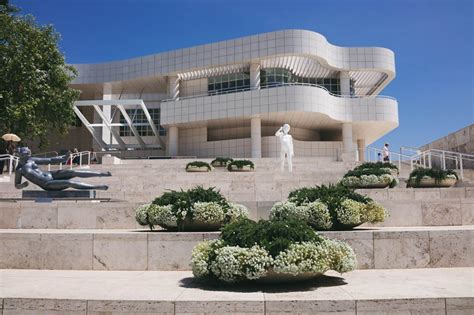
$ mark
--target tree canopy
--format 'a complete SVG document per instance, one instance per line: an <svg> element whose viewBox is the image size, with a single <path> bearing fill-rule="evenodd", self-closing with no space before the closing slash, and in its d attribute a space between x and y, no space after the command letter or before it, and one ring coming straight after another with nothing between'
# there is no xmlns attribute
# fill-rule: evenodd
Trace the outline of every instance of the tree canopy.
<svg viewBox="0 0 474 315"><path fill-rule="evenodd" d="M4 133L15 133L25 140L40 140L40 143L45 144L47 139L47 134L53 132L65 133L67 129L75 121L75 115L72 109L73 102L78 98L79 92L68 85L77 74L74 68L65 64L64 55L58 50L58 43L60 36L51 25L40 26L31 15L22 16L16 13L17 9L9 5L7 0L0 0L0 136Z"/></svg>

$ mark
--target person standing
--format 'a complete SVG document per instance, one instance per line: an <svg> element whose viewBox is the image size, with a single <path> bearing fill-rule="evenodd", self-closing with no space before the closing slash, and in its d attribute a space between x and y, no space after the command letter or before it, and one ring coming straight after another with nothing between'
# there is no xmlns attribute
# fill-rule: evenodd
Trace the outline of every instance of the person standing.
<svg viewBox="0 0 474 315"><path fill-rule="evenodd" d="M0 140L0 158L3 155L7 154L6 146L4 141ZM0 160L0 176L3 172L3 171L5 163L6 160Z"/></svg>
<svg viewBox="0 0 474 315"><path fill-rule="evenodd" d="M390 162L390 158L389 145L388 143L385 143L382 151L383 161L386 162Z"/></svg>

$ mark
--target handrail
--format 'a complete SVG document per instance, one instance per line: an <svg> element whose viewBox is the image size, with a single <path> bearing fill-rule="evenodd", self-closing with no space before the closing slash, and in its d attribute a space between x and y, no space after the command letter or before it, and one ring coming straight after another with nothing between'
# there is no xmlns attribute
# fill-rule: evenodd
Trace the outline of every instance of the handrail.
<svg viewBox="0 0 474 315"><path fill-rule="evenodd" d="M69 156L66 163L68 163L70 169L73 169L75 165L73 164L77 164L77 167L82 168L88 168L90 167L91 159L91 152L89 151L80 151L82 152L73 153L69 154ZM59 163L59 169L62 170L63 168L63 163ZM52 170L51 169L51 164L48 164L48 171ZM75 160L78 161L77 163L74 162ZM84 159L85 157L88 157L84 160ZM77 157L79 159L77 160L76 159Z"/></svg>
<svg viewBox="0 0 474 315"><path fill-rule="evenodd" d="M48 154L53 153L54 155L52 156L57 156L59 155L57 151L46 151L48 152L44 152L33 154L31 155L34 157L47 157Z"/></svg>
<svg viewBox="0 0 474 315"><path fill-rule="evenodd" d="M18 164L19 158L16 156L8 154L4 154L0 155L0 160L6 161L7 159L8 161L8 174L11 175L13 170L15 169Z"/></svg>
<svg viewBox="0 0 474 315"><path fill-rule="evenodd" d="M268 88L287 86L307 86L316 87L324 90L330 95L335 97L346 98L385 98L389 99L396 100L396 98L390 96L382 95L368 95L364 96L348 95L341 95L332 93L328 89L321 85L308 83L288 82L290 83L282 83L272 84L267 86L255 87L248 87L232 90L226 91L222 91L218 93L211 93L201 94L189 96L180 97L176 99L167 99L161 100L162 103L195 98L212 96L228 94L239 92L257 90L262 90Z"/></svg>
<svg viewBox="0 0 474 315"><path fill-rule="evenodd" d="M399 170L401 169L401 166L402 162L409 162L411 156L404 154L396 152L390 151L388 151L389 155L389 160L393 162L393 161L397 161ZM382 160L380 159L378 157L378 153L382 154L380 155L383 160L383 149L381 149L373 147L368 147L367 150L367 157L368 161L372 162ZM372 159L372 152L374 153Z"/></svg>

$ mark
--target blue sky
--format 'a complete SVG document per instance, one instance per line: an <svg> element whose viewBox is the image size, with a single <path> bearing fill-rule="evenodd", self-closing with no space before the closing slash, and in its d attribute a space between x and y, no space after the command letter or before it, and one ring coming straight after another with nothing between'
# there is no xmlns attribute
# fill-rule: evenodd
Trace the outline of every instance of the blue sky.
<svg viewBox="0 0 474 315"><path fill-rule="evenodd" d="M394 50L396 57L397 77L381 94L393 96L398 99L400 126L375 144L380 147L383 142L389 142L396 151L401 146L419 146L474 122L473 79L474 75L473 30L474 0L309 0L273 1L243 0L225 1L209 0L179 1L165 0L11 0L12 4L19 6L23 13L32 13L41 24L53 24L62 37L60 45L69 63L91 63L122 59L259 33L291 28L306 29L318 32L326 36L331 43L342 46L381 46Z"/></svg>

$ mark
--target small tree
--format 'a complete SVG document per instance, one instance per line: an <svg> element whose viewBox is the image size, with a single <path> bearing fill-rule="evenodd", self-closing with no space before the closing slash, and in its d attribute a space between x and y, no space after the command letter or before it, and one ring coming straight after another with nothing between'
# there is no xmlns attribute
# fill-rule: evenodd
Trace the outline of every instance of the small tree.
<svg viewBox="0 0 474 315"><path fill-rule="evenodd" d="M51 132L67 133L67 129L74 121L75 116L72 107L73 102L78 98L79 92L68 86L77 74L74 68L65 64L65 60L57 45L60 36L51 25L44 26L38 25L31 15L22 16L15 14L17 9L9 5L7 0L0 0L0 135L7 132L15 133L25 140L40 140L40 144L46 144L47 134Z"/></svg>

